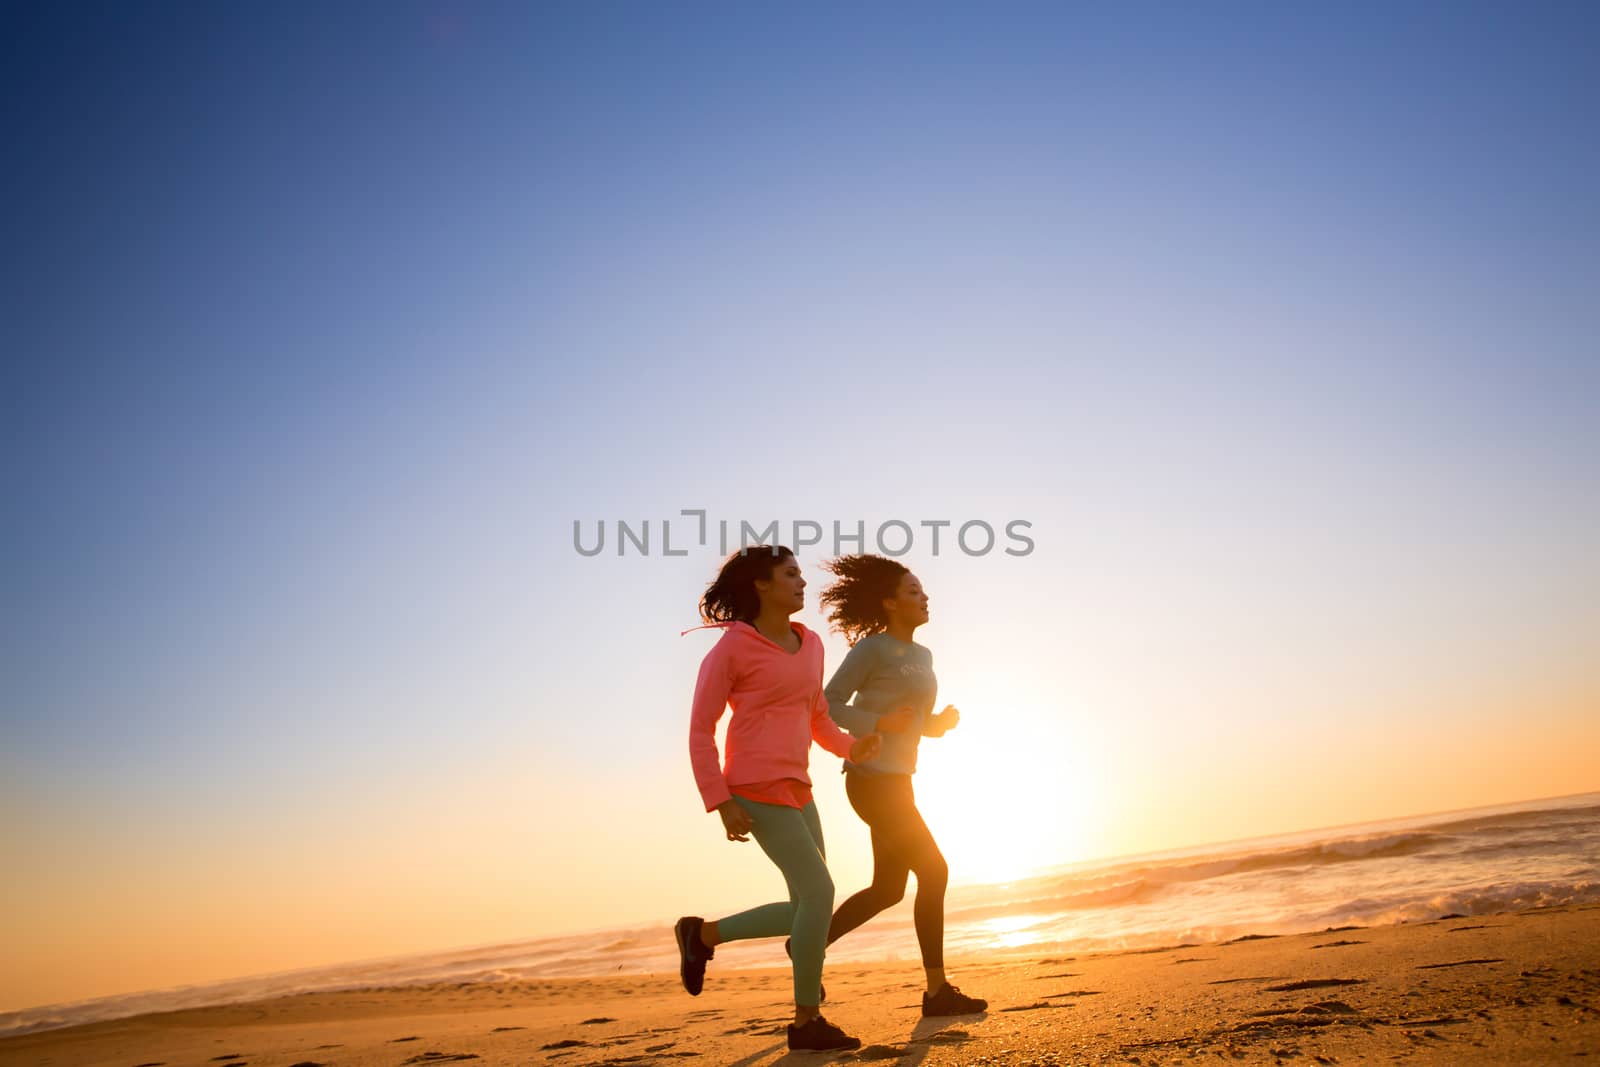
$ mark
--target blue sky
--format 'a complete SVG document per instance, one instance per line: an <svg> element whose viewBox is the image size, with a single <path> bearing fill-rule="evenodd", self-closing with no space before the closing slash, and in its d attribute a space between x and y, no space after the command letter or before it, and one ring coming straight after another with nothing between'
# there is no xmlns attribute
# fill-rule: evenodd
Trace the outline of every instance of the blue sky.
<svg viewBox="0 0 1600 1067"><path fill-rule="evenodd" d="M1397 714L1422 734L1468 724L1491 753L1512 706L1526 727L1523 771L1438 806L1530 796L1539 754L1595 744L1600 458L1594 293L1600 273L1600 16L1587 4L965 6L507 5L441 4L14 8L4 49L6 485L4 759L7 836L39 872L26 899L45 900L70 842L209 861L219 836L264 834L283 866L314 862L271 834L402 793L448 806L461 779L526 774L595 804L630 793L696 814L678 734L701 644L677 637L715 560L577 558L572 520L666 518L697 505L732 519L1029 518L1040 548L1026 560L914 557L939 605L928 639L973 692L1068 693L1061 720L1111 746L1158 740L1202 716L1221 753L1232 733L1302 744L1335 721L1349 746L1378 745ZM324 954L394 951L670 913L673 902L561 921L536 897L527 915L480 928L375 929ZM141 972L129 986L234 973L317 955L304 946ZM17 1003L116 987L63 974L7 996ZM1221 810L1188 832L1220 838L1274 829ZM1092 847L1182 844L1130 823ZM1008 737L1024 749L1049 741L1022 718ZM522 826L532 853L566 847ZM1336 799L1302 816L1340 821Z"/></svg>

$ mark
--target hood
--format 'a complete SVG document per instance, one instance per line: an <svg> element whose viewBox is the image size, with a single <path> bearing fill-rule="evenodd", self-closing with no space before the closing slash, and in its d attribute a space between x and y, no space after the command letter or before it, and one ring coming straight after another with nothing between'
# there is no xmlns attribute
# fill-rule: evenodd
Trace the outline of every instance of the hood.
<svg viewBox="0 0 1600 1067"><path fill-rule="evenodd" d="M727 634L743 639L752 640L776 648L778 646L749 623L741 620L731 620L706 624L688 629L680 632L680 637L704 629L722 629ZM803 646L806 637L811 633L805 625L792 619L788 622L792 629L798 632Z"/></svg>

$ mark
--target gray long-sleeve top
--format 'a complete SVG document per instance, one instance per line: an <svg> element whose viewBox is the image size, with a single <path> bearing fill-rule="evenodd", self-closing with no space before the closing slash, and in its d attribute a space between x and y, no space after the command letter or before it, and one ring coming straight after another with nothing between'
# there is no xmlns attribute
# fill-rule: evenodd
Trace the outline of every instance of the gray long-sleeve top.
<svg viewBox="0 0 1600 1067"><path fill-rule="evenodd" d="M937 681L933 671L931 651L921 645L881 633L862 638L853 646L823 691L832 718L858 739L876 731L879 717L909 705L916 716L914 728L908 732L883 734L882 750L877 758L859 767L877 773L914 774L921 736L937 736L939 732L932 724L932 712L937 694Z"/></svg>

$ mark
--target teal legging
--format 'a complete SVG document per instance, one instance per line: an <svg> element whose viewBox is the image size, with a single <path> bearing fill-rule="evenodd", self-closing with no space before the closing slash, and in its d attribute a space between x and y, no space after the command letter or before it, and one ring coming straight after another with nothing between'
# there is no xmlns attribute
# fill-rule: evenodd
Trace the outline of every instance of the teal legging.
<svg viewBox="0 0 1600 1067"><path fill-rule="evenodd" d="M760 847L781 871L789 889L790 901L767 904L718 920L718 931L723 941L789 936L791 941L795 1003L809 1008L820 1005L821 977L834 896L834 885L825 863L825 849L820 821L814 802L797 809L734 797L753 819L753 834Z"/></svg>

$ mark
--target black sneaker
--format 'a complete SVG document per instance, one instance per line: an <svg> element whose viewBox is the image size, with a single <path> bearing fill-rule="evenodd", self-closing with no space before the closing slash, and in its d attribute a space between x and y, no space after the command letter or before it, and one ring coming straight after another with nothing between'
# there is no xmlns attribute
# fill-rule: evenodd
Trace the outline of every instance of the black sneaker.
<svg viewBox="0 0 1600 1067"><path fill-rule="evenodd" d="M923 994L922 1009L923 1016L952 1016L981 1013L987 1009L988 1004L986 1000L966 996L947 981L935 994Z"/></svg>
<svg viewBox="0 0 1600 1067"><path fill-rule="evenodd" d="M825 1003L827 999L825 986L819 982L819 1003ZM784 945L784 949L787 956L792 960L791 939L786 938Z"/></svg>
<svg viewBox="0 0 1600 1067"><path fill-rule="evenodd" d="M848 1035L819 1015L800 1025L790 1024L787 1029L788 1049L793 1050L824 1051L860 1049L861 1040Z"/></svg>
<svg viewBox="0 0 1600 1067"><path fill-rule="evenodd" d="M701 917L681 917L675 925L675 935L680 953L680 978L685 989L693 996L698 996L702 991L706 962L714 957L714 949L706 947L701 940L701 930L705 921Z"/></svg>

